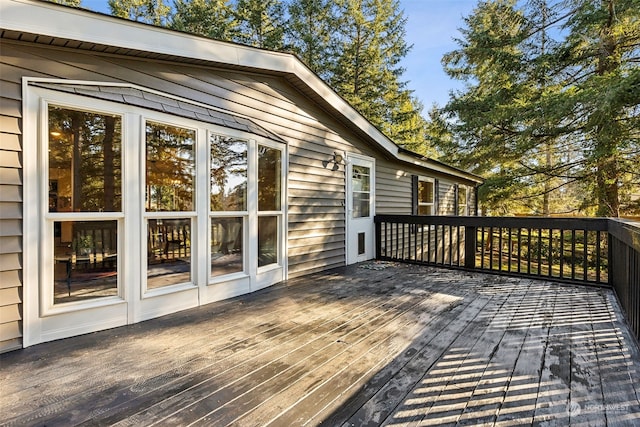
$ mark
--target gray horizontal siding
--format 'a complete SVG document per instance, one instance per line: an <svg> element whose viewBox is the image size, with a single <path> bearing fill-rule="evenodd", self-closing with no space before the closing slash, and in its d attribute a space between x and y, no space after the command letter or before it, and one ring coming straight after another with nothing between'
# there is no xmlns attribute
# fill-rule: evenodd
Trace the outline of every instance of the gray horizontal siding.
<svg viewBox="0 0 640 427"><path fill-rule="evenodd" d="M22 346L22 315L21 311L22 297L22 283L21 279L22 257L22 173L21 127L22 123L21 86L21 71L12 67L7 67L2 63L4 59L4 45L3 55L0 61L0 123L0 352L8 351Z"/></svg>

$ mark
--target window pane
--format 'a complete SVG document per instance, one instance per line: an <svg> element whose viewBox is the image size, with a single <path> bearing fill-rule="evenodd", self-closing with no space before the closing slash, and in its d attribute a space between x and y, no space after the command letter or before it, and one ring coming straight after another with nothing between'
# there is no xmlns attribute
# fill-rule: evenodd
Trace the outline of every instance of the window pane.
<svg viewBox="0 0 640 427"><path fill-rule="evenodd" d="M187 283L191 281L191 255L190 250L191 246L190 233L191 219L148 219L147 236L147 250L148 254L147 277L147 288L152 289L182 283Z"/></svg>
<svg viewBox="0 0 640 427"><path fill-rule="evenodd" d="M467 213L467 189L464 187L459 187L458 190L458 214L461 215L466 215Z"/></svg>
<svg viewBox="0 0 640 427"><path fill-rule="evenodd" d="M366 192L370 192L370 168L362 166L355 165L353 166L352 181L352 187L353 191Z"/></svg>
<svg viewBox="0 0 640 427"><path fill-rule="evenodd" d="M54 231L54 304L92 299L117 295L117 281L118 277L117 264L117 220L108 221L57 221L53 223Z"/></svg>
<svg viewBox="0 0 640 427"><path fill-rule="evenodd" d="M232 218L211 218L211 277L244 271L243 254L243 217L234 217Z"/></svg>
<svg viewBox="0 0 640 427"><path fill-rule="evenodd" d="M431 205L421 205L423 206L418 206L418 215L433 215L433 209Z"/></svg>
<svg viewBox="0 0 640 427"><path fill-rule="evenodd" d="M247 207L246 203L247 181L247 142L229 137L213 135L211 139L211 175L210 179L211 211L245 211Z"/></svg>
<svg viewBox="0 0 640 427"><path fill-rule="evenodd" d="M53 106L49 106L49 142L48 146L49 174L49 212L113 212L121 210L121 117L73 110Z"/></svg>
<svg viewBox="0 0 640 427"><path fill-rule="evenodd" d="M258 209L261 211L276 211L281 209L280 203L281 197L281 151L277 149L262 146L258 146Z"/></svg>
<svg viewBox="0 0 640 427"><path fill-rule="evenodd" d="M429 181L418 181L418 198L419 203L433 203L434 201L433 182Z"/></svg>
<svg viewBox="0 0 640 427"><path fill-rule="evenodd" d="M370 216L370 168L364 166L354 165L352 167L352 207L353 211L352 214L353 218L368 217Z"/></svg>
<svg viewBox="0 0 640 427"><path fill-rule="evenodd" d="M370 194L367 192L353 192L353 218L370 217Z"/></svg>
<svg viewBox="0 0 640 427"><path fill-rule="evenodd" d="M277 252L278 244L278 218L275 216L260 216L258 219L258 267L276 263L278 262L278 256Z"/></svg>
<svg viewBox="0 0 640 427"><path fill-rule="evenodd" d="M195 170L194 151L195 131L187 129L148 122L146 126L146 211L194 211L194 180Z"/></svg>

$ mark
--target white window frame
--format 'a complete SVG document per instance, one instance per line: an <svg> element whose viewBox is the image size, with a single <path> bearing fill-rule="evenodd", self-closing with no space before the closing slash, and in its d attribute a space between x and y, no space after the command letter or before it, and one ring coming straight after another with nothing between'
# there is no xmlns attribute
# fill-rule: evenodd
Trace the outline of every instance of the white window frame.
<svg viewBox="0 0 640 427"><path fill-rule="evenodd" d="M140 242L147 242L147 229L149 220L170 219L191 219L191 229L190 281L161 287L150 290L147 285L147 244L141 244L140 260L142 264L140 268L141 297L144 299L175 292L180 290L193 288L199 283L197 279L198 263L198 234L194 232L198 229L198 194L203 192L198 181L199 171L203 168L199 161L201 154L199 148L202 144L202 126L199 122L162 113L156 113L141 109L140 113L139 160L139 170L142 171L138 179L140 211ZM187 129L195 132L193 151L195 167L195 173L193 177L194 205L192 211L163 211L157 212L147 211L145 206L146 182L146 141L146 122L151 122L163 125Z"/></svg>
<svg viewBox="0 0 640 427"><path fill-rule="evenodd" d="M418 176L418 188L416 188L417 196L417 207L418 215L420 215L420 207L429 206L431 211L432 216L438 214L435 212L436 200L436 192L437 190L435 184L435 179L430 177ZM422 202L420 199L420 192L419 190L420 182L430 182L432 186L432 200L430 203Z"/></svg>
<svg viewBox="0 0 640 427"><path fill-rule="evenodd" d="M127 177L124 165L127 160L125 136L122 131L121 151L122 163L121 177L122 185L121 191L122 197L120 212L49 212L48 199L48 191L49 171L48 156L43 155L39 156L39 168L41 172L37 184L39 189L37 207L42 214L38 221L38 229L42 230L38 259L40 267L39 294L39 310L42 317L51 316L67 312L94 308L123 303L126 299L123 287L123 271L124 263L122 257L118 257L116 268L118 272L117 287L117 294L113 296L82 301L54 304L54 294L52 284L54 280L53 250L54 246L54 221L117 221L117 252L121 254L125 244L124 242L125 194L124 183ZM125 112L113 108L109 103L99 102L89 104L80 102L79 98L66 94L58 94L62 96L42 96L39 100L39 110L38 137L36 141L36 149L38 153L46 153L48 149L49 137L48 133L49 125L49 106L53 105L59 107L99 114L120 116L122 123L122 128L125 128L127 120ZM30 223L30 220L25 218L25 222Z"/></svg>
<svg viewBox="0 0 640 427"><path fill-rule="evenodd" d="M458 192L456 202L456 214L459 216L469 216L469 187L465 185L458 185ZM464 204L460 204L460 191L465 191Z"/></svg>

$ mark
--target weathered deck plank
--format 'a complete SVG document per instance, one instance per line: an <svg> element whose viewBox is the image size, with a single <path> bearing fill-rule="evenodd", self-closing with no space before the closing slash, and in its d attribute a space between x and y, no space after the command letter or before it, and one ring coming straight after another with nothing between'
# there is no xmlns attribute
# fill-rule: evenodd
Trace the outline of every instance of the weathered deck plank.
<svg viewBox="0 0 640 427"><path fill-rule="evenodd" d="M0 356L0 425L235 425L239 426L324 425L512 425L552 423L558 425L638 425L640 421L640 353L624 324L615 297L609 290L558 285L545 282L382 263L370 263L304 277L246 296L122 328L40 345Z"/></svg>

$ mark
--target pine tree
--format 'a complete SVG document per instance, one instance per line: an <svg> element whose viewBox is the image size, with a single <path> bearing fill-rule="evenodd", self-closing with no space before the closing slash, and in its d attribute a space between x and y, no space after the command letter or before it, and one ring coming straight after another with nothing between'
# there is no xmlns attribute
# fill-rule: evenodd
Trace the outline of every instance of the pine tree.
<svg viewBox="0 0 640 427"><path fill-rule="evenodd" d="M175 10L171 24L171 28L181 31L192 33L219 40L228 41L234 40L237 30L237 23L234 19L229 0L175 0L174 4Z"/></svg>
<svg viewBox="0 0 640 427"><path fill-rule="evenodd" d="M285 27L284 8L283 3L279 0L237 0L234 13L239 26L239 30L235 41L252 46L274 50L281 50L284 46L284 33Z"/></svg>
<svg viewBox="0 0 640 427"><path fill-rule="evenodd" d="M132 20L146 23L158 26L166 26L170 19L171 7L166 4L163 0L108 0L108 4L112 15Z"/></svg>
<svg viewBox="0 0 640 427"><path fill-rule="evenodd" d="M288 7L289 17L286 33L286 44L307 66L322 78L329 80L331 66L339 52L335 49L338 43L335 29L337 25L336 8L334 0L298 0L290 2Z"/></svg>
<svg viewBox="0 0 640 427"><path fill-rule="evenodd" d="M590 175L597 206L597 216L616 216L620 214L621 192L640 183L637 165L640 158L640 66L640 0L582 0L574 3L575 10L566 25L569 34L560 51L561 64L573 78L572 90L563 97L577 106L573 112L584 139L584 150L587 161L586 172Z"/></svg>
<svg viewBox="0 0 640 427"><path fill-rule="evenodd" d="M397 0L388 1L378 0L341 0L337 2L339 10L338 31L340 39L340 54L333 69L330 84L362 114L385 133L402 144L413 142L404 138L420 136L424 142L423 122L420 124L420 105L414 100L401 79L404 69L400 66L400 62L411 48L405 42L405 27L406 20Z"/></svg>

